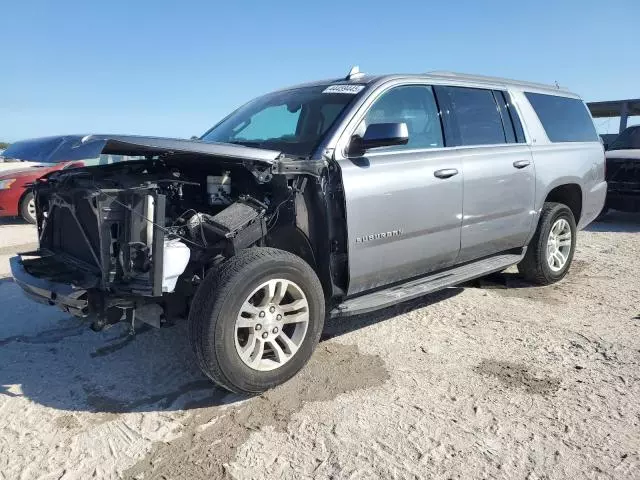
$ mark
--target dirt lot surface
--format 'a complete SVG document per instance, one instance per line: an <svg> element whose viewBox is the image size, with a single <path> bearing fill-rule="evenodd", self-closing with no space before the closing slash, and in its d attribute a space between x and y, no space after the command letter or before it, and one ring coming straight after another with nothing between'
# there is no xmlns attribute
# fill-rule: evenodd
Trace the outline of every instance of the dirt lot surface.
<svg viewBox="0 0 640 480"><path fill-rule="evenodd" d="M85 324L54 309L29 302L7 276L10 253L33 247L35 228L5 221L0 228L0 479L69 479L114 478L156 479L269 478L573 478L640 479L640 216L615 214L579 234L578 248L570 275L560 284L544 288L531 287L509 272L372 315L327 324L323 340L308 367L292 381L260 397L248 399L226 393L211 386L194 364L183 324L160 330L143 328L132 338L123 324L95 334Z"/></svg>

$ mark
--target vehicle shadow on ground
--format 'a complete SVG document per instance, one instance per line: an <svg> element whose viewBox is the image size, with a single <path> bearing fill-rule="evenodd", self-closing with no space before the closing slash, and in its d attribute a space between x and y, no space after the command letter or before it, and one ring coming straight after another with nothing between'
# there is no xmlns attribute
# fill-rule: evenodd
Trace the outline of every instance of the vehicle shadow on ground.
<svg viewBox="0 0 640 480"><path fill-rule="evenodd" d="M586 227L586 231L597 232L606 232L635 233L640 232L640 213L629 213L612 210L604 217Z"/></svg>
<svg viewBox="0 0 640 480"><path fill-rule="evenodd" d="M0 226L7 225L31 225L20 217L7 217L5 218L0 218Z"/></svg>
<svg viewBox="0 0 640 480"><path fill-rule="evenodd" d="M126 324L118 324L107 330L97 333L90 330L88 322L70 317L57 309L29 301L15 284L8 279L0 281L0 302L4 313L0 313L0 396L21 397L58 410L116 413L155 411L170 411L230 404L246 400L246 396L236 395L215 387L197 366L188 341L186 321L167 328L157 329L144 325L138 326L136 335L131 335ZM444 300L463 290L454 288L370 314L344 318L327 322L322 339L326 340Z"/></svg>
<svg viewBox="0 0 640 480"><path fill-rule="evenodd" d="M9 280L2 280L0 287L0 396L23 397L43 405L61 410L118 413L141 411L176 410L188 408L193 405L204 406L223 405L244 399L217 388L200 371L195 362L187 338L186 321L168 328L155 329L142 325L137 328L137 335L131 336L126 324L118 324L107 330L97 333L90 330L88 322L74 318L54 308L34 303L26 298L19 287Z"/></svg>

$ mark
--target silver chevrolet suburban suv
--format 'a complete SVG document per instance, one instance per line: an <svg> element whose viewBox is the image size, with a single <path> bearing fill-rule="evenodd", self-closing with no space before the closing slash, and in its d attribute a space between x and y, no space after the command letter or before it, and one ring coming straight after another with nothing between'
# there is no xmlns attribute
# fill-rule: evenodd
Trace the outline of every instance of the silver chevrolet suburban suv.
<svg viewBox="0 0 640 480"><path fill-rule="evenodd" d="M119 135L76 135L28 140L11 145L8 156L45 163L93 158L106 154L134 160L54 172L35 182L39 249L10 259L14 279L30 297L92 321L95 330L120 322L144 322L160 328L186 317L197 364L215 383L235 392L258 393L288 380L306 364L319 340L325 318L363 314L516 265L522 276L534 284L547 285L564 278L572 261L578 232L599 214L605 199L605 155L588 111L579 96L557 87L501 79L444 73L433 74L368 76L353 69L346 78L317 82L270 93L245 104L200 137L189 140Z"/></svg>

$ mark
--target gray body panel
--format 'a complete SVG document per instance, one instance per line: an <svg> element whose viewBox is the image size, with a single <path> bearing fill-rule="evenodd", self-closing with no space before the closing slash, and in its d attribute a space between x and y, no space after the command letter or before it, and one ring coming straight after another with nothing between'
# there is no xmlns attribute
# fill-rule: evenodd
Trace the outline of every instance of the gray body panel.
<svg viewBox="0 0 640 480"><path fill-rule="evenodd" d="M93 135L71 135L48 137L19 141L10 145L5 152L5 157L47 163L58 163L73 160L83 160L97 158L102 154L108 154L138 156L157 155L180 153L188 153L205 157L226 158L241 164L243 160L259 162L270 166L280 156L280 152L237 145L171 138L134 136L130 135Z"/></svg>
<svg viewBox="0 0 640 480"><path fill-rule="evenodd" d="M579 143L550 143L539 119L523 93L528 92L579 98L568 91L549 86L493 78L447 74L401 75L365 78L366 92L332 129L319 150L319 155L331 156L341 170L344 187L349 256L349 280L348 295L356 295L374 289L509 251L526 247L536 230L540 213L547 196L556 187L569 184L576 185L581 189L582 205L578 227L583 228L596 218L604 204L606 189L604 178L604 149L599 141ZM526 143L379 152L374 149L357 158L353 158L346 152L352 135L371 105L389 88L414 84L459 86L501 90L509 93L520 118L526 138ZM433 177L434 170L454 168L460 172L451 178L441 179ZM514 162L529 162L524 168L515 168ZM380 235L399 230L399 235ZM369 241L359 241L365 236L374 237Z"/></svg>
<svg viewBox="0 0 640 480"><path fill-rule="evenodd" d="M483 147L454 150L450 155L461 159L464 179L464 191L463 218L461 234L461 247L457 262L465 262L503 251L524 246L528 239L534 215L535 191L535 170L530 149L527 145L514 145L495 147ZM517 170L513 163L521 161L530 162L528 166Z"/></svg>
<svg viewBox="0 0 640 480"><path fill-rule="evenodd" d="M350 272L350 293L355 293L454 265L460 246L460 232L463 195L462 175L457 175L448 179L438 179L433 175L436 170L446 168L462 168L460 163L442 151L440 155L426 151L413 153L398 152L390 153L373 153L355 160L341 161L342 177L347 200L346 207ZM367 239L370 234L385 233L384 237ZM399 234L386 235L399 229Z"/></svg>
<svg viewBox="0 0 640 480"><path fill-rule="evenodd" d="M535 166L536 178L536 200L535 205L536 213L530 234L531 238L535 232L538 217L547 196L556 187L569 184L579 185L582 196L582 206L581 215L576 221L579 229L583 229L597 217L602 209L605 201L607 186L605 180L605 155L603 145L599 142L580 142L554 143L550 142L540 121L521 90L513 89L512 94L521 115L531 149Z"/></svg>

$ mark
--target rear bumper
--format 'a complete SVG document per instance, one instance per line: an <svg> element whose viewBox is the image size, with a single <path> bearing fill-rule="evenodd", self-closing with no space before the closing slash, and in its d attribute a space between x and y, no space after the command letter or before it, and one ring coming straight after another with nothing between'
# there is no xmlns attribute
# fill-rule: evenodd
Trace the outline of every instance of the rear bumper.
<svg viewBox="0 0 640 480"><path fill-rule="evenodd" d="M64 311L78 317L86 317L88 314L88 308L87 291L83 289L77 289L71 285L54 282L36 277L28 273L25 269L22 260L20 256L15 256L10 259L10 266L15 283L20 286L28 297L37 302L49 305L56 305Z"/></svg>
<svg viewBox="0 0 640 480"><path fill-rule="evenodd" d="M609 190L607 194L606 205L608 208L628 212L640 212L640 185L638 185L638 190L626 190L622 191L618 190Z"/></svg>

